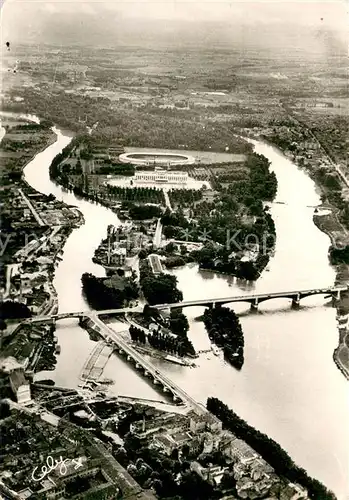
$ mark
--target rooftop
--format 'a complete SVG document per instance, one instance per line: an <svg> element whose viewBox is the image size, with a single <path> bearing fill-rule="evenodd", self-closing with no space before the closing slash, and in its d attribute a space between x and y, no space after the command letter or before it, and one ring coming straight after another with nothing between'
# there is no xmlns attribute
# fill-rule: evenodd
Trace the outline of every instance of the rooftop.
<svg viewBox="0 0 349 500"><path fill-rule="evenodd" d="M13 371L10 375L10 379L14 388L17 390L20 387L26 385L28 385L28 382L26 380L22 371Z"/></svg>

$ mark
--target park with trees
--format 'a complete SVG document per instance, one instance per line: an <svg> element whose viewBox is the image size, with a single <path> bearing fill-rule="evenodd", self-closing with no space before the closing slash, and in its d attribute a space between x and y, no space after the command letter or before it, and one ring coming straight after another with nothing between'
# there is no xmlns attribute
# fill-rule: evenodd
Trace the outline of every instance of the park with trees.
<svg viewBox="0 0 349 500"><path fill-rule="evenodd" d="M183 298L183 294L177 287L177 278L172 275L163 273L156 275L152 272L151 267L146 258L140 264L140 287L145 298L150 305L166 303L171 303L180 302Z"/></svg>
<svg viewBox="0 0 349 500"><path fill-rule="evenodd" d="M194 349L191 343L187 338L185 334L177 337L167 333L163 330L159 329L145 334L145 329L138 328L133 325L130 325L129 330L130 336L132 341L145 345L148 343L152 348L172 354L180 356L190 355L194 355L195 353Z"/></svg>
<svg viewBox="0 0 349 500"><path fill-rule="evenodd" d="M245 165L247 174L245 179L230 183L226 186L219 185L216 203L200 202L191 205L194 220L187 220L180 205L175 211L166 210L161 219L164 237L185 241L204 242L204 247L200 250L195 250L190 254L199 264L200 268L231 274L241 279L250 280L256 280L267 263L275 243L275 226L267 207L263 207L263 202L272 200L276 196L277 182L275 174L269 170L270 164L268 159L261 155L254 153L248 155ZM246 252L252 250L257 251L258 255L252 260L247 261L244 257Z"/></svg>
<svg viewBox="0 0 349 500"><path fill-rule="evenodd" d="M97 310L121 308L128 304L129 301L139 297L138 287L133 277L129 278L122 276L115 275L111 278L99 278L89 273L84 273L82 279L83 293L87 301L92 308Z"/></svg>
<svg viewBox="0 0 349 500"><path fill-rule="evenodd" d="M214 307L216 308L206 309L203 316L203 321L211 341L219 347L223 348L224 356L227 361L233 366L238 369L242 368L244 361L244 338L242 328L239 319L234 311L225 307Z"/></svg>

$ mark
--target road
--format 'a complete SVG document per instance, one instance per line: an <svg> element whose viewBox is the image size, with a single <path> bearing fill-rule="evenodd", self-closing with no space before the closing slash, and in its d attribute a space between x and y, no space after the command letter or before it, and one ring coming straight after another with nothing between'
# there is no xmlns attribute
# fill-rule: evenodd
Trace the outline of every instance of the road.
<svg viewBox="0 0 349 500"><path fill-rule="evenodd" d="M156 230L154 236L153 242L153 246L154 248L158 248L161 246L162 232L162 228L161 219L159 218L157 222L157 225Z"/></svg>
<svg viewBox="0 0 349 500"><path fill-rule="evenodd" d="M11 279L13 271L18 269L19 264L15 263L13 264L8 264L6 270L6 285L5 292L3 297L4 299L9 296L11 284Z"/></svg>
<svg viewBox="0 0 349 500"><path fill-rule="evenodd" d="M166 205L168 209L172 212L173 211L170 201L167 190L165 189L163 189L165 200Z"/></svg>
<svg viewBox="0 0 349 500"><path fill-rule="evenodd" d="M19 193L22 197L25 202L32 213L35 219L41 227L42 226L46 226L46 223L43 221L30 201L19 187L18 191Z"/></svg>

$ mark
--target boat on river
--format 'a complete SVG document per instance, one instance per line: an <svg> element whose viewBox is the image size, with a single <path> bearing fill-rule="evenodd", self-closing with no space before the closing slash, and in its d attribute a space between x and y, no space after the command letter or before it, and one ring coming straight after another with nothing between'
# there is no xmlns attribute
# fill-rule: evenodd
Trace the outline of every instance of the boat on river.
<svg viewBox="0 0 349 500"><path fill-rule="evenodd" d="M189 364L189 363L182 359L178 357L174 356L170 355L166 355L164 359L167 361L184 366L188 366Z"/></svg>

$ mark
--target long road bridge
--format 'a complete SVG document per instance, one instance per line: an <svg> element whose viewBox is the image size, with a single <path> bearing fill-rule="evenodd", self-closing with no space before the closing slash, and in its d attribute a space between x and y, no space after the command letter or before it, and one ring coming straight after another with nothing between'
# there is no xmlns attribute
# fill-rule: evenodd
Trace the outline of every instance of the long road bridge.
<svg viewBox="0 0 349 500"><path fill-rule="evenodd" d="M242 302L250 303L253 309L258 309L258 304L267 300L279 298L286 298L292 300L292 305L295 306L299 305L301 299L311 296L318 295L325 295L332 298L336 301L340 299L343 294L349 291L349 285L345 286L337 287L330 287L315 289L300 290L288 291L259 293L237 296L231 296L220 298L203 299L188 301L183 301L178 303L164 304L160 304L151 306L159 310L180 308L196 306L203 306L214 307L229 303Z"/></svg>
<svg viewBox="0 0 349 500"><path fill-rule="evenodd" d="M164 392L172 394L174 402L182 402L186 404L197 412L201 414L206 412L205 407L198 403L181 388L156 368L151 362L147 360L131 346L119 335L96 316L91 318L91 322L93 322L92 328L100 334L105 340L113 343L120 354L126 355L128 361L133 361L137 369L142 369L145 376L153 379L153 383L156 384L161 385Z"/></svg>
<svg viewBox="0 0 349 500"><path fill-rule="evenodd" d="M291 299L293 306L298 306L301 299L311 296L318 295L324 295L329 297L336 301L340 300L341 296L349 291L349 285L337 287L332 286L323 288L313 289L273 292L258 293L236 296L231 296L220 298L210 298L185 301L167 304L160 304L151 306L161 311L162 310L169 310L197 306L215 307L238 302L245 302L250 303L252 309L257 309L259 304L267 300L279 298L284 298ZM117 309L111 309L95 311L87 311L60 313L51 315L37 316L25 320L26 323L33 323L53 321L70 318L83 318L96 317L104 315L121 315L126 313L139 312L143 310L141 305L136 307L132 307Z"/></svg>
<svg viewBox="0 0 349 500"><path fill-rule="evenodd" d="M139 307L137 308L113 309L93 312L93 311L75 313L57 314L45 317L32 318L26 321L32 322L36 321L55 320L73 317L85 318L89 320L89 326L94 330L107 342L109 346L114 345L115 350L120 354L126 356L127 360L135 364L135 368L143 371L144 376L152 379L154 384L159 385L165 393L171 394L175 402L181 402L193 409L198 413L202 414L206 412L205 408L198 403L181 388L165 375L158 370L151 362L147 360L130 345L118 334L102 321L99 317L100 315L124 313L126 312L139 311ZM292 303L298 304L301 299L306 297L320 294L329 296L338 301L341 296L349 290L348 286L342 287L329 287L320 289L291 291L248 295L209 299L201 299L194 301L186 301L170 304L162 304L154 306L160 310L196 306L218 307L223 304L243 301L251 303L251 307L257 307L259 302L274 298L287 298L292 300Z"/></svg>

